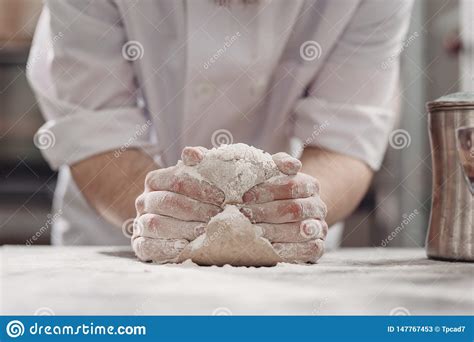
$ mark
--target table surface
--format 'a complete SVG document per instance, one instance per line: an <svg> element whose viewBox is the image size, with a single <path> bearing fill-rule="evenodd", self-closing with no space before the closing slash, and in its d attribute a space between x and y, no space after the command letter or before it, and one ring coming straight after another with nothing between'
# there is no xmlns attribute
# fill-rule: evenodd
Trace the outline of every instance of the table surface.
<svg viewBox="0 0 474 342"><path fill-rule="evenodd" d="M437 261L427 259L422 249L363 248L359 249L343 249L326 253L317 265L299 265L281 264L270 268L202 267L189 263L178 265L161 265L142 263L136 260L131 251L125 247L27 247L5 246L0 248L1 260L1 313L27 315L37 313L62 315L75 314L149 315L164 314L236 314L296 314L300 315L365 314L384 315L409 313L413 315L474 314L474 264Z"/></svg>

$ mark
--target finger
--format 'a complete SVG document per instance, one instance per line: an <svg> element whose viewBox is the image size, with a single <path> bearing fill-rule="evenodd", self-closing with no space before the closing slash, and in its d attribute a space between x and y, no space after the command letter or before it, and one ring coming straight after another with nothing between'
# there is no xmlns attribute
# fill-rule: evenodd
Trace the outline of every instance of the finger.
<svg viewBox="0 0 474 342"><path fill-rule="evenodd" d="M145 201L147 193L148 192L142 193L144 194L139 195L135 201L135 206L137 213L137 215L141 215L145 213Z"/></svg>
<svg viewBox="0 0 474 342"><path fill-rule="evenodd" d="M189 242L185 240L176 239L174 240L158 239L154 239L143 237L137 237L132 240L132 246L135 253L138 258L142 261L153 261L159 263L169 262L173 262L179 255Z"/></svg>
<svg viewBox="0 0 474 342"><path fill-rule="evenodd" d="M151 172L147 175L145 183L145 189L148 191L169 191L184 195L199 201L219 205L224 202L225 196L221 190L207 182L194 177L181 168L177 167L170 167L172 168L161 169Z"/></svg>
<svg viewBox="0 0 474 342"><path fill-rule="evenodd" d="M273 248L277 253L285 262L294 263L316 263L324 253L324 241L319 239L307 242L299 243L276 243L272 244Z"/></svg>
<svg viewBox="0 0 474 342"><path fill-rule="evenodd" d="M205 224L201 222L179 220L171 217L153 214L144 214L137 218L134 223L133 237L145 237L157 239L184 239L190 241L192 241L205 232Z"/></svg>
<svg viewBox="0 0 474 342"><path fill-rule="evenodd" d="M258 226L262 228L264 238L268 239L272 243L279 242L283 243L296 242L305 242L316 239L320 239L325 240L327 235L328 227L325 221L310 219L301 222L277 224L258 223Z"/></svg>
<svg viewBox="0 0 474 342"><path fill-rule="evenodd" d="M274 154L273 153L272 158L275 163L280 171L281 172L287 175L294 175L298 173L301 169L302 165L300 161L286 153L282 152L278 153Z"/></svg>
<svg viewBox="0 0 474 342"><path fill-rule="evenodd" d="M190 166L194 166L200 163L203 159L207 150L207 149L203 147L198 146L196 147L185 147L182 152L181 157L182 160L185 165Z"/></svg>
<svg viewBox="0 0 474 342"><path fill-rule="evenodd" d="M243 197L244 203L262 203L285 199L304 198L319 194L319 183L315 178L303 173L299 173L293 176L285 176L287 175L273 177L266 181L254 187L245 193Z"/></svg>
<svg viewBox="0 0 474 342"><path fill-rule="evenodd" d="M167 191L154 191L145 194L144 207L144 213L157 214L167 216L186 221L191 221L208 222L210 218L218 214L222 210L220 207L210 204L201 202L183 195Z"/></svg>
<svg viewBox="0 0 474 342"><path fill-rule="evenodd" d="M254 223L258 223L262 222L267 223L285 223L302 221L308 219L324 219L326 215L327 210L325 205L322 201L319 196L310 196L312 197L298 199L286 200L282 200L258 204L248 204L241 208L241 212L246 216Z"/></svg>

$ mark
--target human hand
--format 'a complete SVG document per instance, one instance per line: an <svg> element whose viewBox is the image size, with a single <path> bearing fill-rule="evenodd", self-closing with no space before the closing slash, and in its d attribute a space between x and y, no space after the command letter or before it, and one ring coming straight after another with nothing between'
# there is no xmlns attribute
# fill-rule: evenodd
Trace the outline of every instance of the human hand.
<svg viewBox="0 0 474 342"><path fill-rule="evenodd" d="M328 227L324 219L327 213L326 206L319 197L319 184L315 178L300 172L302 162L285 153L278 153L272 156L274 161L279 169L284 175L274 177L263 183L257 185L245 193L243 197L244 204L241 210L251 221L263 228L263 236L271 242L273 247L283 260L289 262L316 262L322 255L324 251L324 241L327 235Z"/></svg>
<svg viewBox="0 0 474 342"><path fill-rule="evenodd" d="M134 222L134 229L132 239L133 248L139 259L146 261L164 262L175 259L186 246L190 242L200 235L204 233L207 222L222 210L220 206L223 202L225 197L221 190L207 182L197 179L187 172L183 166L195 166L204 158L205 148L199 147L186 147L182 153L183 164L179 163L175 166L150 172L146 177L144 193L138 197L136 201L137 217Z"/></svg>

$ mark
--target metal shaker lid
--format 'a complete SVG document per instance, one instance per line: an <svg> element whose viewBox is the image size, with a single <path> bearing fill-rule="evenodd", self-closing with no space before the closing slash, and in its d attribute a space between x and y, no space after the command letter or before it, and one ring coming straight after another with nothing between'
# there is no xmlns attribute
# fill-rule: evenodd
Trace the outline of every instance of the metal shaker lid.
<svg viewBox="0 0 474 342"><path fill-rule="evenodd" d="M460 92L451 94L440 97L436 100L427 103L427 109L431 112L452 109L474 109L474 92Z"/></svg>

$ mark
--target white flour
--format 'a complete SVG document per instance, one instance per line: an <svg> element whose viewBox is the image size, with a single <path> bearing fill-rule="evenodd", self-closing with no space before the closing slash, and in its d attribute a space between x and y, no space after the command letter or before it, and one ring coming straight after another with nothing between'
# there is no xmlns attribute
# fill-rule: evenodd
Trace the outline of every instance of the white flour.
<svg viewBox="0 0 474 342"><path fill-rule="evenodd" d="M206 181L214 185L223 191L225 195L224 210L210 220L206 228L206 232L188 245L179 256L178 261L190 259L199 264L206 265L222 265L227 264L243 266L270 266L282 261L272 247L268 240L262 237L262 231L260 227L252 224L239 210L238 204L242 203L242 195L254 186L270 178L281 174L273 160L271 155L253 147L241 143L232 145L224 145L206 152L203 160L197 166L186 166L182 163L180 164L186 172Z"/></svg>
<svg viewBox="0 0 474 342"><path fill-rule="evenodd" d="M225 204L233 204L242 203L242 195L254 186L270 178L281 174L273 160L271 155L254 147L240 143L231 145L222 145L218 148L207 151L203 160L197 166L183 166L186 172L205 180L213 184L224 192L225 196Z"/></svg>

